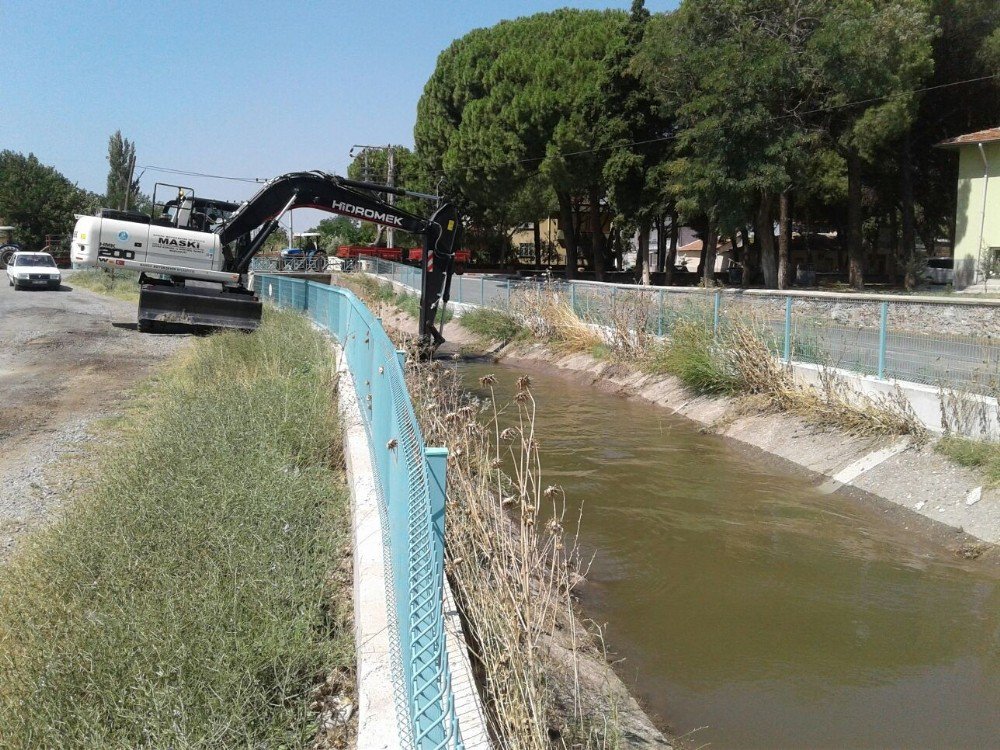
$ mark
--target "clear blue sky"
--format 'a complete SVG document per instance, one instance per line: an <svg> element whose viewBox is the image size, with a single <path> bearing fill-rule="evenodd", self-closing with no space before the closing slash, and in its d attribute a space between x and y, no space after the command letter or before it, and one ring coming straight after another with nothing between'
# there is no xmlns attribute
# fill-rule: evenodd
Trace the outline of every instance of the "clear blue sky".
<svg viewBox="0 0 1000 750"><path fill-rule="evenodd" d="M137 163L224 175L268 177L292 170L317 169L344 173L352 144L411 144L417 101L440 53L454 38L497 21L569 5L584 8L629 7L629 0L558 2L546 0L479 1L419 0L296 2L82 2L78 0L0 0L0 30L3 48L0 70L0 148L32 153L82 187L101 193L105 190L107 138L117 129L137 144ZM154 181L179 182L211 197L243 199L256 190L253 185L145 172L141 188L151 193ZM678 0L646 0L652 13L672 9Z"/></svg>

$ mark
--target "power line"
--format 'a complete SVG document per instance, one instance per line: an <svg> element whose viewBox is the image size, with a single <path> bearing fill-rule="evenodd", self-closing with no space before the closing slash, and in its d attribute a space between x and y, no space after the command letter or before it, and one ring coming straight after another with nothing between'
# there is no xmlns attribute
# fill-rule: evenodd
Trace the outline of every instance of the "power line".
<svg viewBox="0 0 1000 750"><path fill-rule="evenodd" d="M227 176L163 167L153 166L145 166L141 168L148 171L153 171L170 174L234 181L253 183L263 183L267 182L269 178L254 178Z"/></svg>

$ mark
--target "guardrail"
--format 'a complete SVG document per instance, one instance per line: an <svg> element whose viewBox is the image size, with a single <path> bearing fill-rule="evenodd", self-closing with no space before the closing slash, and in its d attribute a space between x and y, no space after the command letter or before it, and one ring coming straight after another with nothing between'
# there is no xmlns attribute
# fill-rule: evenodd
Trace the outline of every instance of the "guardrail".
<svg viewBox="0 0 1000 750"><path fill-rule="evenodd" d="M383 532L388 541L385 551L387 578L391 581L389 609L394 644L398 646L397 677L406 690L397 690L397 708L400 715L401 747L463 749L455 708L447 656L443 615L444 559L444 518L446 449L425 447L401 369L405 355L396 349L379 322L356 296L346 289L288 277L260 274L254 276L254 291L280 306L300 310L335 336L342 347L353 378L375 468Z"/></svg>
<svg viewBox="0 0 1000 750"><path fill-rule="evenodd" d="M776 355L789 361L831 366L878 377L988 393L999 386L1000 373L1000 300L941 299L930 297L846 294L821 292L654 287L557 280L531 281L484 275L452 277L451 300L466 305L504 308L518 291L540 288L542 282L560 293L583 321L608 326L628 315L633 326L653 335L667 335L678 320L695 315L714 321L714 325L742 316L763 322L771 333L771 345ZM419 291L420 269L381 260L371 260L362 265L372 273Z"/></svg>

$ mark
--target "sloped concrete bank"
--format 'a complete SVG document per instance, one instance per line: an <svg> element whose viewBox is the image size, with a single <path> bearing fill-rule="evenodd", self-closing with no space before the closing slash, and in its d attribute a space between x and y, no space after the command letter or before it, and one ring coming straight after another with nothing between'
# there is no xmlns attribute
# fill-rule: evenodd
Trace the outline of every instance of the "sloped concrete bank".
<svg viewBox="0 0 1000 750"><path fill-rule="evenodd" d="M841 492L862 502L881 503L892 514L903 524L918 524L949 536L949 544L960 554L981 553L977 540L1000 545L1000 490L984 488L980 477L972 470L961 467L934 451L932 440L919 445L906 438L895 439L855 437L834 429L817 428L790 414L739 414L732 399L694 395L673 376L652 376L618 365L601 362L586 354L559 355L541 345L502 348L492 354L507 364L527 369L537 368L562 374L575 382L625 397L642 399L692 420L707 429L815 474L823 492ZM996 548L989 553L1000 560ZM933 524L919 523L928 518Z"/></svg>

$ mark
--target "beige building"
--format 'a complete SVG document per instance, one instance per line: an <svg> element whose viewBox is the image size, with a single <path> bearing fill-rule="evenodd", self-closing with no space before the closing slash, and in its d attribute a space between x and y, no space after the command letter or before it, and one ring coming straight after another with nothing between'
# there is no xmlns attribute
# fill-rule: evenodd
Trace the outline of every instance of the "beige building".
<svg viewBox="0 0 1000 750"><path fill-rule="evenodd" d="M539 232L542 245L542 264L561 264L565 262L565 249L562 245L562 235L559 229L558 221L554 216L540 220L539 225ZM517 227L511 236L511 243L519 262L532 265L535 261L534 228L533 223L526 223Z"/></svg>
<svg viewBox="0 0 1000 750"><path fill-rule="evenodd" d="M992 279L992 285L997 285L1000 278L1000 127L963 135L938 144L942 147L957 150L959 157L956 227L954 254L954 288L960 289L979 284L986 286Z"/></svg>

